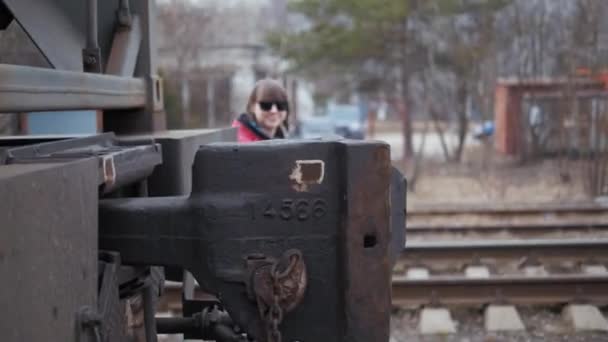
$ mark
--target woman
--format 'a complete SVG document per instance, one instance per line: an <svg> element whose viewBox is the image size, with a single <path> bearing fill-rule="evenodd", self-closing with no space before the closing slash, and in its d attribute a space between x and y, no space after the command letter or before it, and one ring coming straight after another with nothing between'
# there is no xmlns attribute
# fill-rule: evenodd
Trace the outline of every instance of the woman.
<svg viewBox="0 0 608 342"><path fill-rule="evenodd" d="M248 142L265 140L286 138L288 126L288 114L289 110L287 93L280 83L271 79L265 79L257 82L251 94L246 108L246 112L242 114L233 122L232 127L238 127L237 136L238 142Z"/></svg>

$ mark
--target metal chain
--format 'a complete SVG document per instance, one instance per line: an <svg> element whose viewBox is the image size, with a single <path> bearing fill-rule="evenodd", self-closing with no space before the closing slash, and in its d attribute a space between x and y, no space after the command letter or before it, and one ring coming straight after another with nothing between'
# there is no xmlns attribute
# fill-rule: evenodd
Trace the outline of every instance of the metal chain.
<svg viewBox="0 0 608 342"><path fill-rule="evenodd" d="M271 269L271 273L270 273L273 284L273 302L269 309L268 316L266 317L267 323L267 335L269 339L269 342L282 342L282 337L281 333L279 329L279 325L282 321L283 317L283 312L279 302L281 289L279 282L278 275L277 264L274 264Z"/></svg>

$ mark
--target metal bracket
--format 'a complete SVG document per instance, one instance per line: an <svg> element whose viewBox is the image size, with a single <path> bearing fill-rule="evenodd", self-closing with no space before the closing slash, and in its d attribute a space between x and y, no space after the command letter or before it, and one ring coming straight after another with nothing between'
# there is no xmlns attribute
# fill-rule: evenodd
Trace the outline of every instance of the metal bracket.
<svg viewBox="0 0 608 342"><path fill-rule="evenodd" d="M117 16L119 25L123 28L130 28L132 24L132 17L129 4L129 0L121 0L120 3L119 8L117 12Z"/></svg>
<svg viewBox="0 0 608 342"><path fill-rule="evenodd" d="M129 15L129 26L119 26L114 35L110 52L107 62L105 73L107 74L131 77L134 75L138 54L139 54L142 40L141 23L139 18L137 15L133 16Z"/></svg>
<svg viewBox="0 0 608 342"><path fill-rule="evenodd" d="M147 78L147 82L149 85L148 92L148 96L152 96L152 100L151 102L153 107L152 110L155 111L161 111L164 107L163 95L164 91L163 86L163 80L160 76L156 75L151 75Z"/></svg>
<svg viewBox="0 0 608 342"><path fill-rule="evenodd" d="M152 173L154 168L162 162L162 153L159 144L139 145L121 145L112 132L98 135L81 138L67 139L13 148L6 151L6 163L12 164L60 162L84 158L95 157L99 159L99 180L100 190L104 193L109 193L123 186L135 183L144 179Z"/></svg>
<svg viewBox="0 0 608 342"><path fill-rule="evenodd" d="M83 67L85 72L96 73L102 73L101 62L101 52L99 48L84 48L83 51Z"/></svg>
<svg viewBox="0 0 608 342"><path fill-rule="evenodd" d="M102 322L102 317L92 308L88 306L83 306L77 314L77 320L78 324L81 328L81 334L79 340L82 341L89 341L86 338L88 332L93 335L95 342L102 342L102 336L100 331L100 327Z"/></svg>
<svg viewBox="0 0 608 342"><path fill-rule="evenodd" d="M83 68L85 72L102 73L101 60L101 51L99 47L98 38L98 0L88 0L87 5L87 34L86 47L83 51Z"/></svg>

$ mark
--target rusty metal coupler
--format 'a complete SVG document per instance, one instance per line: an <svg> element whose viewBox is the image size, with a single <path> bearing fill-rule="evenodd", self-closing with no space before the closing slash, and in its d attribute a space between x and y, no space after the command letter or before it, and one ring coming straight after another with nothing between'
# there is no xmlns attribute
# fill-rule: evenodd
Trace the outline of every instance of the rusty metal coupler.
<svg viewBox="0 0 608 342"><path fill-rule="evenodd" d="M265 332L269 342L281 342L281 334L279 328L285 314L291 312L302 300L307 284L306 266L300 250L291 249L287 251L277 260L256 255L247 258L247 265L251 275L250 282L248 286L250 297L254 298L257 304L260 316L266 324Z"/></svg>
<svg viewBox="0 0 608 342"><path fill-rule="evenodd" d="M236 325L252 339L263 341L385 342L389 340L391 273L392 261L403 246L404 179L391 168L389 148L385 143L341 140L337 141L269 141L249 144L223 143L200 146L193 165L192 191L190 196L119 199L103 200L99 208L100 249L119 252L123 264L166 266L191 271L203 290L218 297Z"/></svg>

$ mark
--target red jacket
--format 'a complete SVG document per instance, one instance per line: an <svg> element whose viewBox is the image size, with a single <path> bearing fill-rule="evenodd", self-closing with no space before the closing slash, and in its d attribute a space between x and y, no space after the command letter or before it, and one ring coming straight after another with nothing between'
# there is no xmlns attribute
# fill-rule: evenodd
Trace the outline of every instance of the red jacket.
<svg viewBox="0 0 608 342"><path fill-rule="evenodd" d="M240 142L251 142L264 140L266 139L264 139L258 135L248 127L237 119L233 121L232 126L237 128L237 141Z"/></svg>
<svg viewBox="0 0 608 342"><path fill-rule="evenodd" d="M252 120L248 114L241 114L237 119L233 121L232 126L237 128L237 142L250 142L266 140L272 139L265 133L259 129L256 123ZM274 138L282 138L285 136L280 128Z"/></svg>

